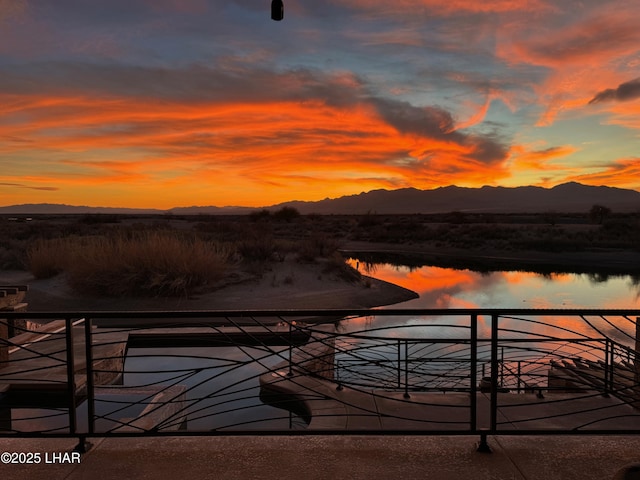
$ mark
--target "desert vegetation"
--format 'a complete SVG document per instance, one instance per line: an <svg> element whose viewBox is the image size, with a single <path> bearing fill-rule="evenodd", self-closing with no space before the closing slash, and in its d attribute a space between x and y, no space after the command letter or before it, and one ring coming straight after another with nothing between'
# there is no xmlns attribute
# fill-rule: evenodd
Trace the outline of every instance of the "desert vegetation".
<svg viewBox="0 0 640 480"><path fill-rule="evenodd" d="M29 222L13 222L0 218L0 269L27 269L37 278L48 278L62 273L78 292L113 296L128 295L166 296L185 295L223 285L236 277L262 276L269 268L270 263L283 261L287 256L301 263L321 263L328 274L354 281L360 276L346 264L338 252L339 243L333 236L321 233L293 209L258 219L248 216L235 218L200 216L193 217L155 216L140 217L84 215L80 216L38 217Z"/></svg>
<svg viewBox="0 0 640 480"><path fill-rule="evenodd" d="M640 214L612 214L609 209L598 206L595 214L591 211L584 214L562 214L551 212L536 214L467 214L460 212L436 215L378 216L369 214L361 217L351 235L354 240L403 244L419 244L435 248L457 248L469 250L519 251L526 250L545 252L561 252L609 249L632 250L640 251Z"/></svg>
<svg viewBox="0 0 640 480"><path fill-rule="evenodd" d="M228 278L240 272L256 276L265 275L271 263L291 259L303 263L321 263L328 274L349 280L358 280L359 274L346 265L338 249L348 241L380 242L434 249L463 249L467 251L494 251L586 252L598 250L640 250L640 213L617 214L602 206L595 206L591 211L572 214L549 212L537 214L499 214L456 212L427 215L377 215L371 212L360 215L300 215L295 209L289 208L274 212L260 210L246 216L170 215L144 216L94 215L34 216L31 222L16 222L0 217L0 269L25 269L42 278L63 273L74 287L80 291L113 295L184 295L199 290L223 285Z"/></svg>
<svg viewBox="0 0 640 480"><path fill-rule="evenodd" d="M172 232L142 230L131 232L119 231L112 235L74 236L37 241L26 251L29 268L36 278L48 277L63 272L67 275L70 284L79 292L112 296L136 294L147 295L182 295L215 283L224 277L233 260L233 250L226 245Z"/></svg>

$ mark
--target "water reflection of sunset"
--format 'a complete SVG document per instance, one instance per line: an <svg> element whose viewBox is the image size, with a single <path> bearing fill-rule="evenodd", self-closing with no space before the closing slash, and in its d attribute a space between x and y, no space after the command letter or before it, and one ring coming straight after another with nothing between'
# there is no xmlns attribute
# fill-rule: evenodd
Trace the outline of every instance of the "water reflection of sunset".
<svg viewBox="0 0 640 480"><path fill-rule="evenodd" d="M476 281L474 272L466 270L456 270L436 267L413 269L413 270L406 267L395 267L385 264L375 269L371 276L396 284L414 291L418 293L436 289L457 288L462 285L473 285ZM356 261L350 260L352 266L355 266Z"/></svg>
<svg viewBox="0 0 640 480"><path fill-rule="evenodd" d="M613 276L603 280L598 280L586 274L572 274L568 273L543 275L531 272L496 272L486 273L427 266L419 268L411 268L386 264L376 264L372 271L371 276L408 288L419 294L420 298L406 302L402 306L421 308L436 308L448 298L481 308L637 308L640 304L640 287L627 276ZM356 260L350 259L350 264L356 267Z"/></svg>
<svg viewBox="0 0 640 480"><path fill-rule="evenodd" d="M483 273L466 270L458 270L427 266L415 269L378 263L372 271L372 276L410 289L419 294L419 298L388 308L423 308L427 309L468 308L513 308L536 309L565 308L635 309L639 307L639 288L628 276L610 277L604 281L597 281L591 276L580 274L559 274L543 275L530 272L501 272ZM535 322L501 318L499 327L506 329L512 328L521 332L525 326L527 331L538 336L561 337L598 337L605 335L626 343L630 340L621 332L634 333L634 323L624 318L617 318L610 323L600 318L592 318L549 316L535 317ZM434 322L434 318L393 320L397 324L428 324ZM478 318L479 335L488 335L490 327L490 318ZM469 326L470 318L459 318L453 323ZM368 326L381 324L368 319ZM355 266L355 260L350 263Z"/></svg>

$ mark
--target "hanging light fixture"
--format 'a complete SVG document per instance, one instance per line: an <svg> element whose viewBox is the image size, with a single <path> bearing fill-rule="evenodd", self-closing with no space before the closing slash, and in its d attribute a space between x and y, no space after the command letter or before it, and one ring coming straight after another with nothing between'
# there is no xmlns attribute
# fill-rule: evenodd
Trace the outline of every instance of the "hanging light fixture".
<svg viewBox="0 0 640 480"><path fill-rule="evenodd" d="M283 20L284 12L284 8L283 1L281 0L272 0L271 5L271 16L272 20L279 21Z"/></svg>

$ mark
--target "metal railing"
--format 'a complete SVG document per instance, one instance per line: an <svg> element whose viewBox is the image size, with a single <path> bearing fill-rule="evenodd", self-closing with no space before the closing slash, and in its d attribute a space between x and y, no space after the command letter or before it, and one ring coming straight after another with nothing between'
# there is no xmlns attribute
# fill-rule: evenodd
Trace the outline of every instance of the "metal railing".
<svg viewBox="0 0 640 480"><path fill-rule="evenodd" d="M0 340L0 437L78 437L81 449L89 437L157 435L398 434L451 434L480 435L485 446L487 434L617 434L640 433L640 367L636 341L639 310L509 310L503 309L391 310L335 310L142 312L4 313L2 322L30 319L15 337Z"/></svg>

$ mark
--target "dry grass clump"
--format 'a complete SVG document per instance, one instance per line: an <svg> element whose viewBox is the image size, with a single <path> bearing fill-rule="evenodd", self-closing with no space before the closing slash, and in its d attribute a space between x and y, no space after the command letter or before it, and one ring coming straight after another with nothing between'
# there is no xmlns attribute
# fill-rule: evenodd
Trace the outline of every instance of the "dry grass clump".
<svg viewBox="0 0 640 480"><path fill-rule="evenodd" d="M27 249L27 265L32 274L39 279L50 278L65 270L69 259L73 254L81 245L82 237L70 236L69 237L49 239L38 239Z"/></svg>
<svg viewBox="0 0 640 480"><path fill-rule="evenodd" d="M334 254L339 247L339 242L336 240L326 235L316 232L309 237L301 241L298 246L298 259L303 262L312 262L319 258L327 258Z"/></svg>
<svg viewBox="0 0 640 480"><path fill-rule="evenodd" d="M74 238L70 237L37 242L28 252L30 271L38 278L49 276L63 271L67 273L70 284L79 292L112 296L131 295L143 295L166 296L185 295L199 288L216 282L224 277L232 257L232 249L219 243L206 242L193 236L179 235L175 233L155 231L121 232L115 235Z"/></svg>

